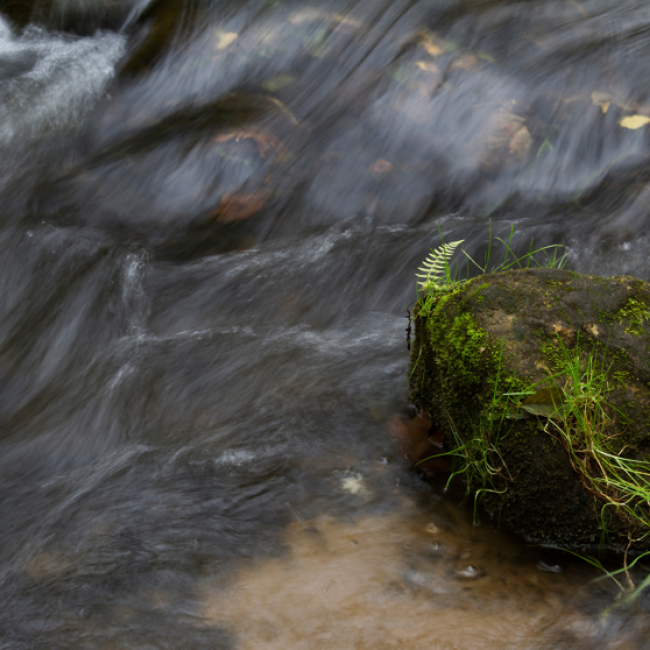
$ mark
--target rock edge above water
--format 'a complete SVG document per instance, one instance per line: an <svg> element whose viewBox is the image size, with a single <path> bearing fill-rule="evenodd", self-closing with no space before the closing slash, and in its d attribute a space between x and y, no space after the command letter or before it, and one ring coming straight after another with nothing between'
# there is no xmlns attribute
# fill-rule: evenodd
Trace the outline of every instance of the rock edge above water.
<svg viewBox="0 0 650 650"><path fill-rule="evenodd" d="M629 276L604 278L555 269L529 269L484 275L430 297L429 308L422 298L415 307L415 337L411 353L410 384L412 402L428 411L435 426L443 426L448 449L453 450L490 428L484 425L494 396L523 390L542 380L562 386L567 377L548 378L562 368L566 353L586 359L590 354L606 371L608 412L613 421L607 427L612 451L633 459L650 460L648 425L650 418L650 284ZM631 535L634 550L650 549L650 536L640 539L649 531L614 507L605 508L606 532L603 536L602 502L572 464L568 449L552 431L548 418L513 409L509 399L501 399L498 408L503 409L488 432L499 453L491 455L495 466L502 465L502 472L485 484L470 480L472 489L489 488L482 499L486 508L501 522L531 542L581 548L602 544L613 549L626 549Z"/></svg>

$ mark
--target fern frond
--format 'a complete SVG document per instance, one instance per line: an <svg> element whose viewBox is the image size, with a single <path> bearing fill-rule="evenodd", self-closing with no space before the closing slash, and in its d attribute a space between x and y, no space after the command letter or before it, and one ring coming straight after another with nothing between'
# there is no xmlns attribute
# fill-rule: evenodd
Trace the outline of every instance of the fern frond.
<svg viewBox="0 0 650 650"><path fill-rule="evenodd" d="M442 283L449 278L449 261L453 256L455 249L465 240L460 240L448 243L444 243L436 249L431 249L431 253L424 261L422 266L417 270L422 273L416 273L416 277L423 278L417 282L420 286L420 289L424 291L432 288L436 288Z"/></svg>

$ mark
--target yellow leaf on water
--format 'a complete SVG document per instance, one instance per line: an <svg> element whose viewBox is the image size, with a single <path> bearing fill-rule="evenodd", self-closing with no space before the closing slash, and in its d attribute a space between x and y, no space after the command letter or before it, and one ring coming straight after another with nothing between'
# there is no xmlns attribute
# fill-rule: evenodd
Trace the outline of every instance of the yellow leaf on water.
<svg viewBox="0 0 650 650"><path fill-rule="evenodd" d="M434 57L439 56L444 53L444 50L433 42L430 38L426 37L428 38L423 39L420 44L427 53Z"/></svg>
<svg viewBox="0 0 650 650"><path fill-rule="evenodd" d="M359 28L363 26L363 23L360 21L349 17L343 14L334 14L334 17L339 23L350 27Z"/></svg>
<svg viewBox="0 0 650 650"><path fill-rule="evenodd" d="M433 62L423 61L421 60L416 62L417 67L426 72L437 74L440 72L439 68Z"/></svg>
<svg viewBox="0 0 650 650"><path fill-rule="evenodd" d="M317 9L308 7L294 12L289 16L288 20L292 25L300 26L326 18L326 13Z"/></svg>
<svg viewBox="0 0 650 650"><path fill-rule="evenodd" d="M619 122L620 126L625 128L634 130L642 127L649 123L650 123L650 117L642 115L633 115L621 119Z"/></svg>
<svg viewBox="0 0 650 650"><path fill-rule="evenodd" d="M615 101L612 95L608 93L602 92L592 92L591 96L592 104L600 107L603 114L607 113L612 102Z"/></svg>
<svg viewBox="0 0 650 650"><path fill-rule="evenodd" d="M470 71L476 66L478 62L478 58L473 54L463 54L454 59L450 64L448 68L449 71L458 70Z"/></svg>
<svg viewBox="0 0 650 650"><path fill-rule="evenodd" d="M215 48L217 51L226 49L228 47L237 40L239 35L233 32L223 32L225 33L217 32L217 42Z"/></svg>

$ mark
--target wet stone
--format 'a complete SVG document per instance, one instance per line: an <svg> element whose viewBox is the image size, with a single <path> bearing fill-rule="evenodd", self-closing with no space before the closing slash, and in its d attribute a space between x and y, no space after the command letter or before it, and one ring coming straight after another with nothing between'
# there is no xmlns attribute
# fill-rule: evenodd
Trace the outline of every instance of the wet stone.
<svg viewBox="0 0 650 650"><path fill-rule="evenodd" d="M444 423L447 450L484 439L475 433L490 430L494 446L486 457L493 473L482 484L480 472L468 475L474 489L487 489L483 502L496 518L530 542L572 547L604 545L624 551L631 536L635 550L649 547L647 504L639 499L635 516L621 508L610 509L605 528L600 514L603 506L620 498L599 479L602 465L594 460L601 447L587 446L586 427L595 433L587 440L600 440L605 453L613 454L623 462L639 463L650 460L647 420L650 407L650 284L629 276L603 278L554 269L533 269L482 275L432 299L426 312L415 310L416 337L412 347L411 400L418 405L428 404L430 419ZM587 401L591 419L582 426L571 409L576 400ZM491 409L499 414L489 427L484 419ZM580 380L571 378L570 365L574 364Z"/></svg>
<svg viewBox="0 0 650 650"><path fill-rule="evenodd" d="M549 565L543 561L539 561L536 566L539 570L543 572L554 573L563 573L563 568L559 565Z"/></svg>
<svg viewBox="0 0 650 650"><path fill-rule="evenodd" d="M469 565L464 568L456 572L453 576L458 580L475 580L484 576L486 574L481 569L476 567L472 565Z"/></svg>

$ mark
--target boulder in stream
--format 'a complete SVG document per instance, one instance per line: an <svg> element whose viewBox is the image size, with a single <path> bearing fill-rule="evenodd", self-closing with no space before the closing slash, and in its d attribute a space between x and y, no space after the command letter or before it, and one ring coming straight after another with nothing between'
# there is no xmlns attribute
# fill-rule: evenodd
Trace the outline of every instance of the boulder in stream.
<svg viewBox="0 0 650 650"><path fill-rule="evenodd" d="M435 426L443 426L447 448L454 461L454 468L495 518L531 542L583 549L600 545L611 549L650 550L650 437L650 284L629 276L604 278L555 269L539 268L488 274L423 295L415 307L415 339L412 347L410 375L411 397L416 406L427 409Z"/></svg>

